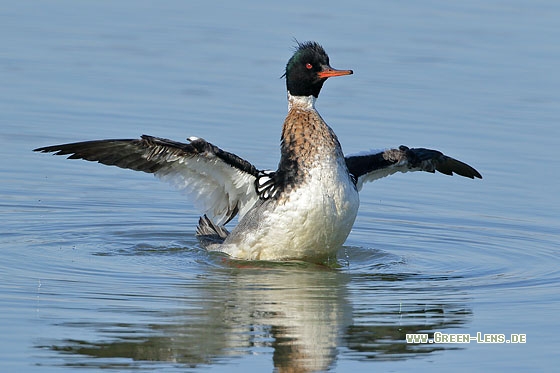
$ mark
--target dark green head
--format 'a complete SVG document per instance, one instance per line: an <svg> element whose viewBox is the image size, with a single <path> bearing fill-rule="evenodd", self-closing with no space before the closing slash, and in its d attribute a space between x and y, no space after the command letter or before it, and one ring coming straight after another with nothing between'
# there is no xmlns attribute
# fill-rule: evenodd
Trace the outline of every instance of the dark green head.
<svg viewBox="0 0 560 373"><path fill-rule="evenodd" d="M324 82L330 77L354 74L352 70L337 70L332 68L329 63L329 58L322 46L315 42L311 42L297 43L296 51L287 64L285 73L287 89L292 96L311 96L318 97L320 91Z"/></svg>

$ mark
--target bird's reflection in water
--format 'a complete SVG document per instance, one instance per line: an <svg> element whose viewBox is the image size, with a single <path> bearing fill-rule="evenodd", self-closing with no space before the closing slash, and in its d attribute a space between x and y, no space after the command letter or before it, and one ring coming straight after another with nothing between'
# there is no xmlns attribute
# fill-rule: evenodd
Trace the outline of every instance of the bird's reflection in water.
<svg viewBox="0 0 560 373"><path fill-rule="evenodd" d="M175 290L179 304L174 311L131 310L123 307L121 318L126 319L126 312L142 312L153 315L148 322L139 324L82 322L65 324L103 336L90 341L77 339L41 343L38 347L63 353L64 365L106 368L141 366L147 362L169 362L190 367L227 361L228 357L252 354L273 354L273 362L277 371L324 371L330 369L342 348L349 358L362 359L370 358L401 359L432 352L442 346L405 344L405 333L428 333L463 324L469 319L471 313L461 297L442 286L430 290L423 300L421 288L428 286L426 281L419 281L412 275L383 275L357 276L344 271L300 263L282 264L257 264L234 263L209 269L206 275L177 286ZM423 279L430 283L446 279ZM361 300L351 305L349 298Z"/></svg>

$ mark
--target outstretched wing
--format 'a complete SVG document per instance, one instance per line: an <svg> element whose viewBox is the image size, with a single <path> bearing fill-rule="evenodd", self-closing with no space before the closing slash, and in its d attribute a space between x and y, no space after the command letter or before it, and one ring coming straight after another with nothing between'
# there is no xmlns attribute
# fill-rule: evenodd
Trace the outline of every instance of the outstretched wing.
<svg viewBox="0 0 560 373"><path fill-rule="evenodd" d="M194 203L219 224L227 224L238 212L242 217L258 199L255 186L258 170L249 162L231 153L227 152L200 138L191 137L188 144L145 135L138 139L89 141L44 147L34 150L45 153L52 152L56 155L69 155L68 159L82 159L139 171L150 173L182 190L192 197Z"/></svg>
<svg viewBox="0 0 560 373"><path fill-rule="evenodd" d="M358 154L346 156L345 159L349 172L355 177L358 190L361 190L364 182L373 181L377 179L391 175L397 172L420 171L424 171L433 173L437 171L447 175L457 174L469 178L482 178L479 172L467 164L445 155L436 150L421 148L409 148L405 146L401 146L397 149L375 150Z"/></svg>

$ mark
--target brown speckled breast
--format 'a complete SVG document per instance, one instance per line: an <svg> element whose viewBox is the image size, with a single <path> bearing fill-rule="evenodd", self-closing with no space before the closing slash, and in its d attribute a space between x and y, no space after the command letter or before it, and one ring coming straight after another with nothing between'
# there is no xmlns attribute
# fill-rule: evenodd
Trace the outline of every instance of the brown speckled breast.
<svg viewBox="0 0 560 373"><path fill-rule="evenodd" d="M296 188L298 184L303 183L309 176L309 170L320 166L331 167L338 157L344 157L338 140L332 129L327 125L315 109L300 108L296 106L290 109L283 126L281 148L281 158L278 170L282 175L284 192Z"/></svg>

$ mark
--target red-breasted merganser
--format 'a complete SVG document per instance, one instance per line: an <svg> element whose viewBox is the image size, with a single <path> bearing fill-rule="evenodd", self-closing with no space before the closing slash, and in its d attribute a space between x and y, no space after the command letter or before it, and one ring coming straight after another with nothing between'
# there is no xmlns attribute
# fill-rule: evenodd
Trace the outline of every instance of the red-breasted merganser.
<svg viewBox="0 0 560 373"><path fill-rule="evenodd" d="M288 114L284 122L281 137L281 157L277 171L260 170L247 161L200 138L192 137L185 143L144 135L137 139L87 141L39 148L34 151L51 152L73 159L82 159L154 174L190 194L205 213L200 219L197 234L206 248L226 253L235 259L258 260L301 260L321 262L335 256L351 231L359 206L359 193L364 183L399 172L417 171L438 172L449 175L456 174L470 178L482 178L473 167L434 150L401 146L396 148L345 156L336 135L320 116L315 107L315 102L327 78L353 74L352 70L337 70L330 67L328 54L315 42L298 43L294 54L287 63L285 73L288 95ZM229 233L223 225L239 215L239 224Z"/></svg>

